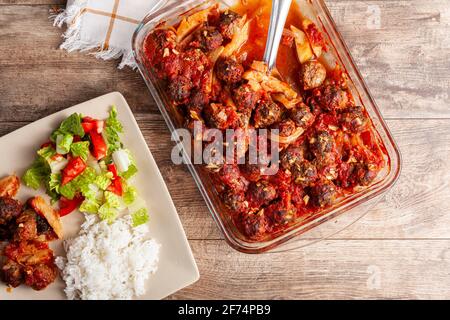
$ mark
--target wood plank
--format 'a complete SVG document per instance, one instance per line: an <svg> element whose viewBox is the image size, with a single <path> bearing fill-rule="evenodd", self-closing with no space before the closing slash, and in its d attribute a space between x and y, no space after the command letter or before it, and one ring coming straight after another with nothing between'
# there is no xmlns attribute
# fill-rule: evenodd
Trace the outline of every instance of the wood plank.
<svg viewBox="0 0 450 320"><path fill-rule="evenodd" d="M333 1L328 3L338 25L385 116L389 118L433 118L450 117L450 110L446 107L450 89L450 39L446 36L450 30L448 14L448 3L444 0L420 1ZM119 90L127 97L135 112L157 112L154 103L138 73L128 69L120 71L115 69L117 62L97 61L94 57L79 53L68 54L56 49L61 41L61 30L53 27L48 19L49 6L4 5L0 7L0 49L3 53L0 59L1 72L0 77L0 119L11 118L10 110L14 110L15 118L30 121L107 92ZM378 5L381 13L381 29L367 29L368 7Z"/></svg>
<svg viewBox="0 0 450 320"><path fill-rule="evenodd" d="M392 130L403 154L403 172L397 184L368 214L354 225L333 237L341 239L371 238L376 239L386 238L409 239L449 238L448 229L450 222L450 196L448 190L450 178L450 120L389 120L388 124ZM188 236L191 239L217 239L222 238L216 227L193 180L185 166L174 166L170 159L170 154L173 144L170 140L170 135L160 115L137 114L137 120L142 131L168 186ZM0 123L0 136L25 124L21 122L12 122L8 123Z"/></svg>
<svg viewBox="0 0 450 320"><path fill-rule="evenodd" d="M448 117L450 111L447 107L450 94L450 39L448 35L450 28L449 4L447 0L419 1L333 1L327 0L330 11L371 91L386 117L393 118ZM381 15L379 28L372 21L378 11Z"/></svg>
<svg viewBox="0 0 450 320"><path fill-rule="evenodd" d="M201 277L197 283L172 295L169 299L365 299L450 299L449 287L450 283L449 271L450 263L450 240L409 241L381 240L371 241L357 240L341 241L331 240L301 249L286 252L257 255L246 255L233 251L222 241L190 241L195 256L199 267Z"/></svg>
<svg viewBox="0 0 450 320"><path fill-rule="evenodd" d="M450 156L450 128L448 120L431 120L427 121L416 120L412 121L388 121L403 154L403 171L397 184L369 214L356 224L337 236L341 238L351 237L398 238L450 238L448 228L450 221L450 195L449 191L450 171L450 165L448 160Z"/></svg>
<svg viewBox="0 0 450 320"><path fill-rule="evenodd" d="M61 30L52 26L48 18L49 6L0 6L0 50L2 54L0 61L1 72L0 77L0 119L10 120L15 119L31 121L94 97L116 90L122 92L132 106L134 112L150 111L157 112L152 99L139 73L128 68L122 70L116 69L118 61L99 61L92 56L82 53L69 54L57 48L61 42Z"/></svg>

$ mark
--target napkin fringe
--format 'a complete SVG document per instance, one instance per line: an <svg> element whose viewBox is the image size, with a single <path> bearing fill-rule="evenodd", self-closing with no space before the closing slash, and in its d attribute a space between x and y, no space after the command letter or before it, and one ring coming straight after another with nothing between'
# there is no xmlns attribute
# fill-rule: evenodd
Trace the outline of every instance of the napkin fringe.
<svg viewBox="0 0 450 320"><path fill-rule="evenodd" d="M99 52L90 52L89 54L93 55L98 59L109 60L118 58L122 55L122 59L118 67L120 69L128 66L134 69L137 67L133 54L130 50L123 49L112 47L110 47L106 50L102 50L104 43L94 43L81 40L80 32L82 19L76 19L81 13L84 8L86 8L88 1L86 0L75 0L70 6L58 14L49 17L54 19L53 25L61 28L65 23L68 27L67 29L63 34L64 42L60 45L60 49L64 49L70 52L77 51L84 52L97 49Z"/></svg>

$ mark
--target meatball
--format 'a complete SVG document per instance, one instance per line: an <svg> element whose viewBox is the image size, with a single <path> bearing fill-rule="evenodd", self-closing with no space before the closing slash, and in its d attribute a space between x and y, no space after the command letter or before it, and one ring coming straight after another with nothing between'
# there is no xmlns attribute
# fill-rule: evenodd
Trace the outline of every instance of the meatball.
<svg viewBox="0 0 450 320"><path fill-rule="evenodd" d="M274 102L269 98L260 101L257 106L255 111L254 118L254 123L256 128L265 128L279 121L281 116L281 109L279 105Z"/></svg>
<svg viewBox="0 0 450 320"><path fill-rule="evenodd" d="M301 67L300 75L301 77L301 82L303 85L304 90L309 90L320 87L323 83L325 81L327 72L324 66L320 62L316 61L306 61Z"/></svg>
<svg viewBox="0 0 450 320"><path fill-rule="evenodd" d="M374 165L363 163L357 163L354 168L353 171L354 178L356 182L358 185L367 186L371 184L374 181L378 174L378 171L376 165Z"/></svg>
<svg viewBox="0 0 450 320"><path fill-rule="evenodd" d="M267 181L261 180L255 183L251 183L248 189L247 193L251 203L251 206L260 207L268 204L272 201L277 197L277 192L276 188Z"/></svg>
<svg viewBox="0 0 450 320"><path fill-rule="evenodd" d="M20 214L22 210L22 206L17 200L7 197L0 197L0 225L5 225L7 224L14 219Z"/></svg>
<svg viewBox="0 0 450 320"><path fill-rule="evenodd" d="M298 162L293 165L292 169L293 179L296 184L306 187L318 179L318 173L316 167L310 162L306 160L300 162Z"/></svg>
<svg viewBox="0 0 450 320"><path fill-rule="evenodd" d="M152 32L146 40L146 45L149 41L153 42L152 45L155 45L156 49L160 50L161 54L165 48L170 48L172 49L176 47L177 37L177 36L174 30L170 29L157 29L153 32Z"/></svg>
<svg viewBox="0 0 450 320"><path fill-rule="evenodd" d="M170 96L176 103L184 103L189 97L191 93L192 88L192 84L190 80L188 78L184 77L181 76L170 82L168 88Z"/></svg>
<svg viewBox="0 0 450 320"><path fill-rule="evenodd" d="M14 238L15 241L21 241L32 240L38 237L37 230L37 226L36 213L30 210L27 210L20 215L16 220L17 227L15 231Z"/></svg>
<svg viewBox="0 0 450 320"><path fill-rule="evenodd" d="M236 104L238 110L242 112L251 112L255 107L257 103L260 98L260 95L252 90L251 86L247 84L243 84L234 90L233 93L234 94L233 99Z"/></svg>
<svg viewBox="0 0 450 320"><path fill-rule="evenodd" d="M31 287L35 290L42 290L52 283L53 283L57 276L57 267L53 264L40 264L32 266L25 266L25 284Z"/></svg>
<svg viewBox="0 0 450 320"><path fill-rule="evenodd" d="M203 111L204 117L208 125L211 127L223 130L229 128L235 127L238 123L239 119L237 114L232 107L222 105L222 104L212 103L204 107Z"/></svg>
<svg viewBox="0 0 450 320"><path fill-rule="evenodd" d="M267 214L276 224L283 225L288 223L294 220L297 211L295 207L290 204L287 207L284 202L285 201L277 201L277 202L269 206L267 210Z"/></svg>
<svg viewBox="0 0 450 320"><path fill-rule="evenodd" d="M177 60L177 56L173 50L175 50L177 45L177 37L175 31L168 29L157 29L146 38L144 44L144 51L148 60L144 62L149 65L150 69L154 70L159 78L164 79L169 75L175 74L178 66L178 64L174 62Z"/></svg>
<svg viewBox="0 0 450 320"><path fill-rule="evenodd" d="M279 130L279 136L284 137L288 137L292 135L295 131L296 130L296 126L293 120L289 119L284 119L286 120L282 120L278 125L277 124L274 128Z"/></svg>
<svg viewBox="0 0 450 320"><path fill-rule="evenodd" d="M336 188L332 182L323 182L325 183L320 183L316 185L312 188L310 193L312 202L316 207L320 207L321 208L329 206L333 204L336 198Z"/></svg>
<svg viewBox="0 0 450 320"><path fill-rule="evenodd" d="M245 194L243 193L236 193L231 190L226 190L222 195L223 200L226 206L227 207L231 210L235 212L242 213L247 211L248 209L248 202L245 201Z"/></svg>
<svg viewBox="0 0 450 320"><path fill-rule="evenodd" d="M24 279L23 269L22 269L21 265L13 261L8 259L1 269L1 275L2 281L6 283L6 285L10 286L11 287L17 287L21 284L23 283Z"/></svg>
<svg viewBox="0 0 450 320"><path fill-rule="evenodd" d="M190 49L180 54L179 63L179 67L178 71L179 75L184 77L188 79L192 82L192 87L199 88L202 80L205 80L204 75L209 69L211 63L205 53L198 49Z"/></svg>
<svg viewBox="0 0 450 320"><path fill-rule="evenodd" d="M325 85L317 99L319 104L323 110L327 111L331 111L340 110L346 107L349 101L346 91L333 84Z"/></svg>
<svg viewBox="0 0 450 320"><path fill-rule="evenodd" d="M311 150L315 155L317 157L321 158L327 156L325 155L329 153L333 150L334 141L333 137L326 131L319 131L315 136L310 139L310 146Z"/></svg>
<svg viewBox="0 0 450 320"><path fill-rule="evenodd" d="M247 180L254 182L258 181L261 177L261 167L259 164L255 164L246 163L246 164L241 166L241 170L242 172L245 176Z"/></svg>
<svg viewBox="0 0 450 320"><path fill-rule="evenodd" d="M198 30L194 33L193 37L193 41L190 45L193 47L198 48L206 52L209 52L214 50L221 46L223 42L223 38L220 32L214 27L206 27Z"/></svg>
<svg viewBox="0 0 450 320"><path fill-rule="evenodd" d="M344 128L345 129L357 133L362 131L366 127L368 123L368 119L365 115L361 106L354 106L356 107L351 107L344 110L344 111L341 115L340 120Z"/></svg>
<svg viewBox="0 0 450 320"><path fill-rule="evenodd" d="M222 59L218 61L217 66L217 78L228 84L234 84L239 82L242 78L244 71L243 65L232 59L228 58L226 59Z"/></svg>
<svg viewBox="0 0 450 320"><path fill-rule="evenodd" d="M296 126L300 127L305 129L312 125L314 121L314 116L311 112L308 106L302 103L297 106L289 111L289 116L294 122Z"/></svg>
<svg viewBox="0 0 450 320"><path fill-rule="evenodd" d="M210 100L209 94L201 90L195 90L193 93L191 90L191 95L188 104L190 108L193 108L199 110L203 109L205 106L209 104Z"/></svg>
<svg viewBox="0 0 450 320"><path fill-rule="evenodd" d="M262 237L266 233L269 226L268 221L266 217L263 212L260 212L256 214L246 214L243 218L242 224L243 226L243 231L246 236L252 239L257 239Z"/></svg>
<svg viewBox="0 0 450 320"><path fill-rule="evenodd" d="M290 170L293 165L302 161L304 157L304 151L303 149L299 147L289 146L287 149L283 150L283 151L280 156L280 161L282 168L286 170Z"/></svg>
<svg viewBox="0 0 450 320"><path fill-rule="evenodd" d="M245 192L247 190L249 182L245 178L241 173L239 169L236 165L225 164L219 172L220 179L224 185L234 192L237 193Z"/></svg>
<svg viewBox="0 0 450 320"><path fill-rule="evenodd" d="M238 14L232 11L228 10L229 11L222 12L220 15L219 19L218 28L223 37L223 38L228 39L228 40L232 38L234 34L237 30L237 27L241 18L242 17Z"/></svg>
<svg viewBox="0 0 450 320"><path fill-rule="evenodd" d="M208 68L210 67L210 63L206 55L200 49L190 49L180 54L177 59L173 63L173 70L167 73L169 74L168 85L169 96L173 99L173 101L180 104L185 103L191 94L195 89L204 93L205 84L209 79Z"/></svg>

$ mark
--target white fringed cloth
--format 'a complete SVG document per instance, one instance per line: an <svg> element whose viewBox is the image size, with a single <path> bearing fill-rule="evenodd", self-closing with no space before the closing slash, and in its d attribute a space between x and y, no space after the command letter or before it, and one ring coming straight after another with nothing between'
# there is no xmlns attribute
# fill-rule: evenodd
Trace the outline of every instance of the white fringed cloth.
<svg viewBox="0 0 450 320"><path fill-rule="evenodd" d="M64 42L59 47L69 52L78 51L89 51L97 57L105 60L123 57L119 67L120 68L127 66L134 68L136 67L132 52L131 43L132 36L140 21L149 13L160 7L167 1L161 0L68 0L66 9L55 16L54 25L60 27L67 24L67 31L63 34Z"/></svg>

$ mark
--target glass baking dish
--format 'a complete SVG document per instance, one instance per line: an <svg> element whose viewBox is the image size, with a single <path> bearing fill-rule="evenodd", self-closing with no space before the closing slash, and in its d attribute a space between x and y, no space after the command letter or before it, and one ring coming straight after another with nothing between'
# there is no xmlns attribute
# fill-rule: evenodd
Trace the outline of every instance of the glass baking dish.
<svg viewBox="0 0 450 320"><path fill-rule="evenodd" d="M312 218L296 222L267 241L259 242L251 241L241 234L231 220L208 174L198 165L194 165L186 152L182 150L184 161L188 167L210 211L213 218L230 246L237 250L247 253L261 253L272 249L299 235L305 235L315 227L335 218L345 212L363 204L388 190L396 181L400 175L401 159L400 153L386 125L384 120L356 66L340 34L337 29L323 0L295 0L303 16L315 22L322 31L329 45L329 49L323 60L331 66L337 63L349 74L349 85L356 102L365 107L386 150L386 156L387 166L378 176L375 182L368 187L350 195L331 207L323 210ZM199 10L218 2L222 8L231 7L236 1L215 1L189 0L172 3L157 11L146 16L137 29L133 37L132 43L134 55L140 71L168 126L173 135L177 138L176 128L183 128L179 119L177 112L153 74L145 66L145 59L142 48L146 36L163 21L170 25L178 23L183 15L194 10Z"/></svg>

